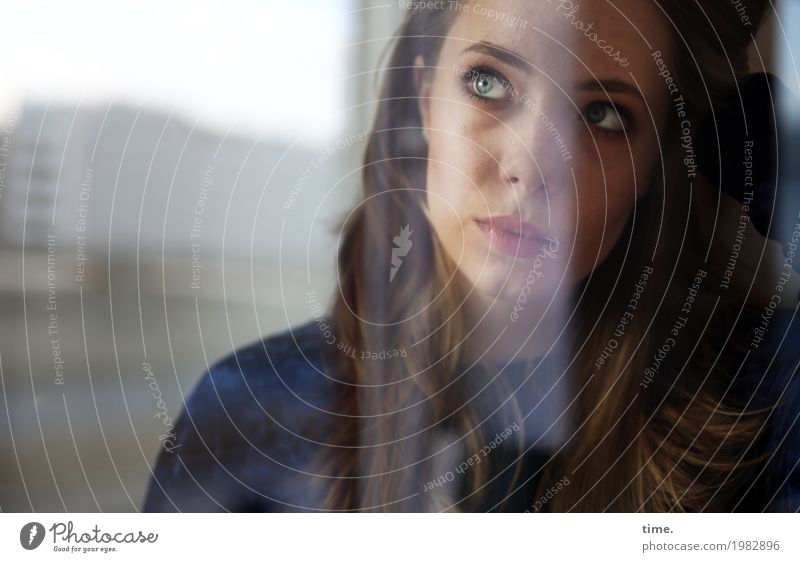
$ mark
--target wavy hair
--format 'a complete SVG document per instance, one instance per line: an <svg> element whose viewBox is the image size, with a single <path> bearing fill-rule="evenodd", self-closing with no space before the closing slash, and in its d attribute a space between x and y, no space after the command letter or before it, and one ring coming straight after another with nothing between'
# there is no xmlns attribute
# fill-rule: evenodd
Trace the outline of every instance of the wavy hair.
<svg viewBox="0 0 800 562"><path fill-rule="evenodd" d="M326 372L338 383L333 411L339 416L331 441L317 460L330 484L324 506L330 510L413 511L482 509L492 469L486 462L469 471L466 496L455 499L442 494L420 494L420 474L432 474L438 455L454 438L472 455L482 447L481 421L466 383L463 339L470 327L462 305L471 289L433 233L425 202L426 155L412 67L420 54L431 67L458 12L447 8L410 10L395 37L364 159L362 199L341 226L342 237L338 253L340 289L330 311L330 324L340 347L355 350L404 350L380 361L363 359L330 347L325 352ZM703 255L709 244L692 210L693 196L680 161L677 122L660 167L649 192L638 203L611 255L574 289L574 313L570 318L569 380L573 390L575 431L544 467L531 504L566 474L571 482L546 504L551 511L695 511L732 509L759 460L757 443L764 426L765 410L749 410L731 396L736 361L720 361L719 353L730 330L734 297L718 300L709 273L678 344L649 385L641 381L669 330L695 276L705 267ZM701 5L696 0L657 0L679 48L677 83L688 101L692 123L699 123L710 108L728 97L748 70L747 49L752 37L731 5L721 2ZM407 224L413 234L413 251L405 259L402 282L389 283L387 264L392 263L392 240ZM622 338L613 336L644 268L654 271ZM752 22L761 22L766 1L743 1ZM611 339L620 343L599 370L596 363ZM517 485L522 477L518 463L513 480Z"/></svg>

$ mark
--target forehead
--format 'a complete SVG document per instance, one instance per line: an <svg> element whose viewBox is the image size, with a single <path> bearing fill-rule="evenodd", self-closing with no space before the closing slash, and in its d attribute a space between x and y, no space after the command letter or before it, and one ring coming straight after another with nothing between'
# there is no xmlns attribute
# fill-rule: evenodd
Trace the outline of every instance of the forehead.
<svg viewBox="0 0 800 562"><path fill-rule="evenodd" d="M570 76L584 79L594 77L630 79L632 73L643 88L657 85L657 67L651 55L655 51L661 51L663 59L669 62L672 49L672 35L669 21L654 2L638 0L493 0L477 2L450 2L448 6L458 12L443 49L456 56L477 41L489 42L518 55L530 65L531 71L544 73L557 81Z"/></svg>

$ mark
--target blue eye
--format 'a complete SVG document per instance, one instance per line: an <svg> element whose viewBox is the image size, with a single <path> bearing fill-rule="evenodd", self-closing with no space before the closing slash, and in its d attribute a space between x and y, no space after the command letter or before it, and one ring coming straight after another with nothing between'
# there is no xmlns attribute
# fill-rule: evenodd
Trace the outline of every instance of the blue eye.
<svg viewBox="0 0 800 562"><path fill-rule="evenodd" d="M482 101L501 100L507 98L507 81L497 72L487 67L472 67L465 72L462 77L466 93L472 97Z"/></svg>
<svg viewBox="0 0 800 562"><path fill-rule="evenodd" d="M611 133L621 134L625 131L627 123L627 116L624 111L609 102L594 102L585 109L583 115L585 120L592 125L605 131Z"/></svg>
<svg viewBox="0 0 800 562"><path fill-rule="evenodd" d="M496 77L488 75L480 75L475 77L471 83L473 89L475 93L483 97L494 99L501 99L504 95L504 91L500 82Z"/></svg>

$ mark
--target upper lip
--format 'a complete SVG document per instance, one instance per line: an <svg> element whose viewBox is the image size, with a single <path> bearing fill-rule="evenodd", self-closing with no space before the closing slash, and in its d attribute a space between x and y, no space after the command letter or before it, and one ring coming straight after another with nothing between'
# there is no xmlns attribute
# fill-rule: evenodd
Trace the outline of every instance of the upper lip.
<svg viewBox="0 0 800 562"><path fill-rule="evenodd" d="M489 225L495 229L512 233L518 234L526 238L542 238L546 237L546 233L531 223L523 220L520 217L511 215L500 215L489 217L485 219L478 219L478 221Z"/></svg>

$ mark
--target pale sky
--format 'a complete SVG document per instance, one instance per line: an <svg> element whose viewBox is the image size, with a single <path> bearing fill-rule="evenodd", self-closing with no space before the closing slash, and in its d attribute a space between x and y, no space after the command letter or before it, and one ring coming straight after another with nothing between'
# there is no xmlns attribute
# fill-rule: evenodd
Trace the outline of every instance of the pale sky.
<svg viewBox="0 0 800 562"><path fill-rule="evenodd" d="M52 104L133 101L148 97L146 107L170 109L176 105L184 116L224 130L233 123L241 130L269 134L290 141L304 135L311 144L333 137L344 124L346 57L355 55L349 43L353 42L350 0L304 0L300 2L245 0L208 1L204 0L78 0L74 1L4 0L0 2L4 55L0 95L0 118L22 99L52 100Z"/></svg>
<svg viewBox="0 0 800 562"><path fill-rule="evenodd" d="M21 0L0 0L4 49L3 72L0 81L0 119L20 100L33 98L44 102L82 104L112 100L136 102L146 96L148 108L170 110L174 107L185 117L225 131L230 124L245 132L270 135L291 143L300 137L305 144L322 145L338 134L345 123L347 59L354 56L354 0L134 0L75 0L71 1ZM781 20L789 42L778 32L783 51L779 56L779 74L795 92L800 93L796 69L800 66L800 0L783 0ZM800 107L793 107L792 118L800 118ZM388 4L377 0L375 6Z"/></svg>

